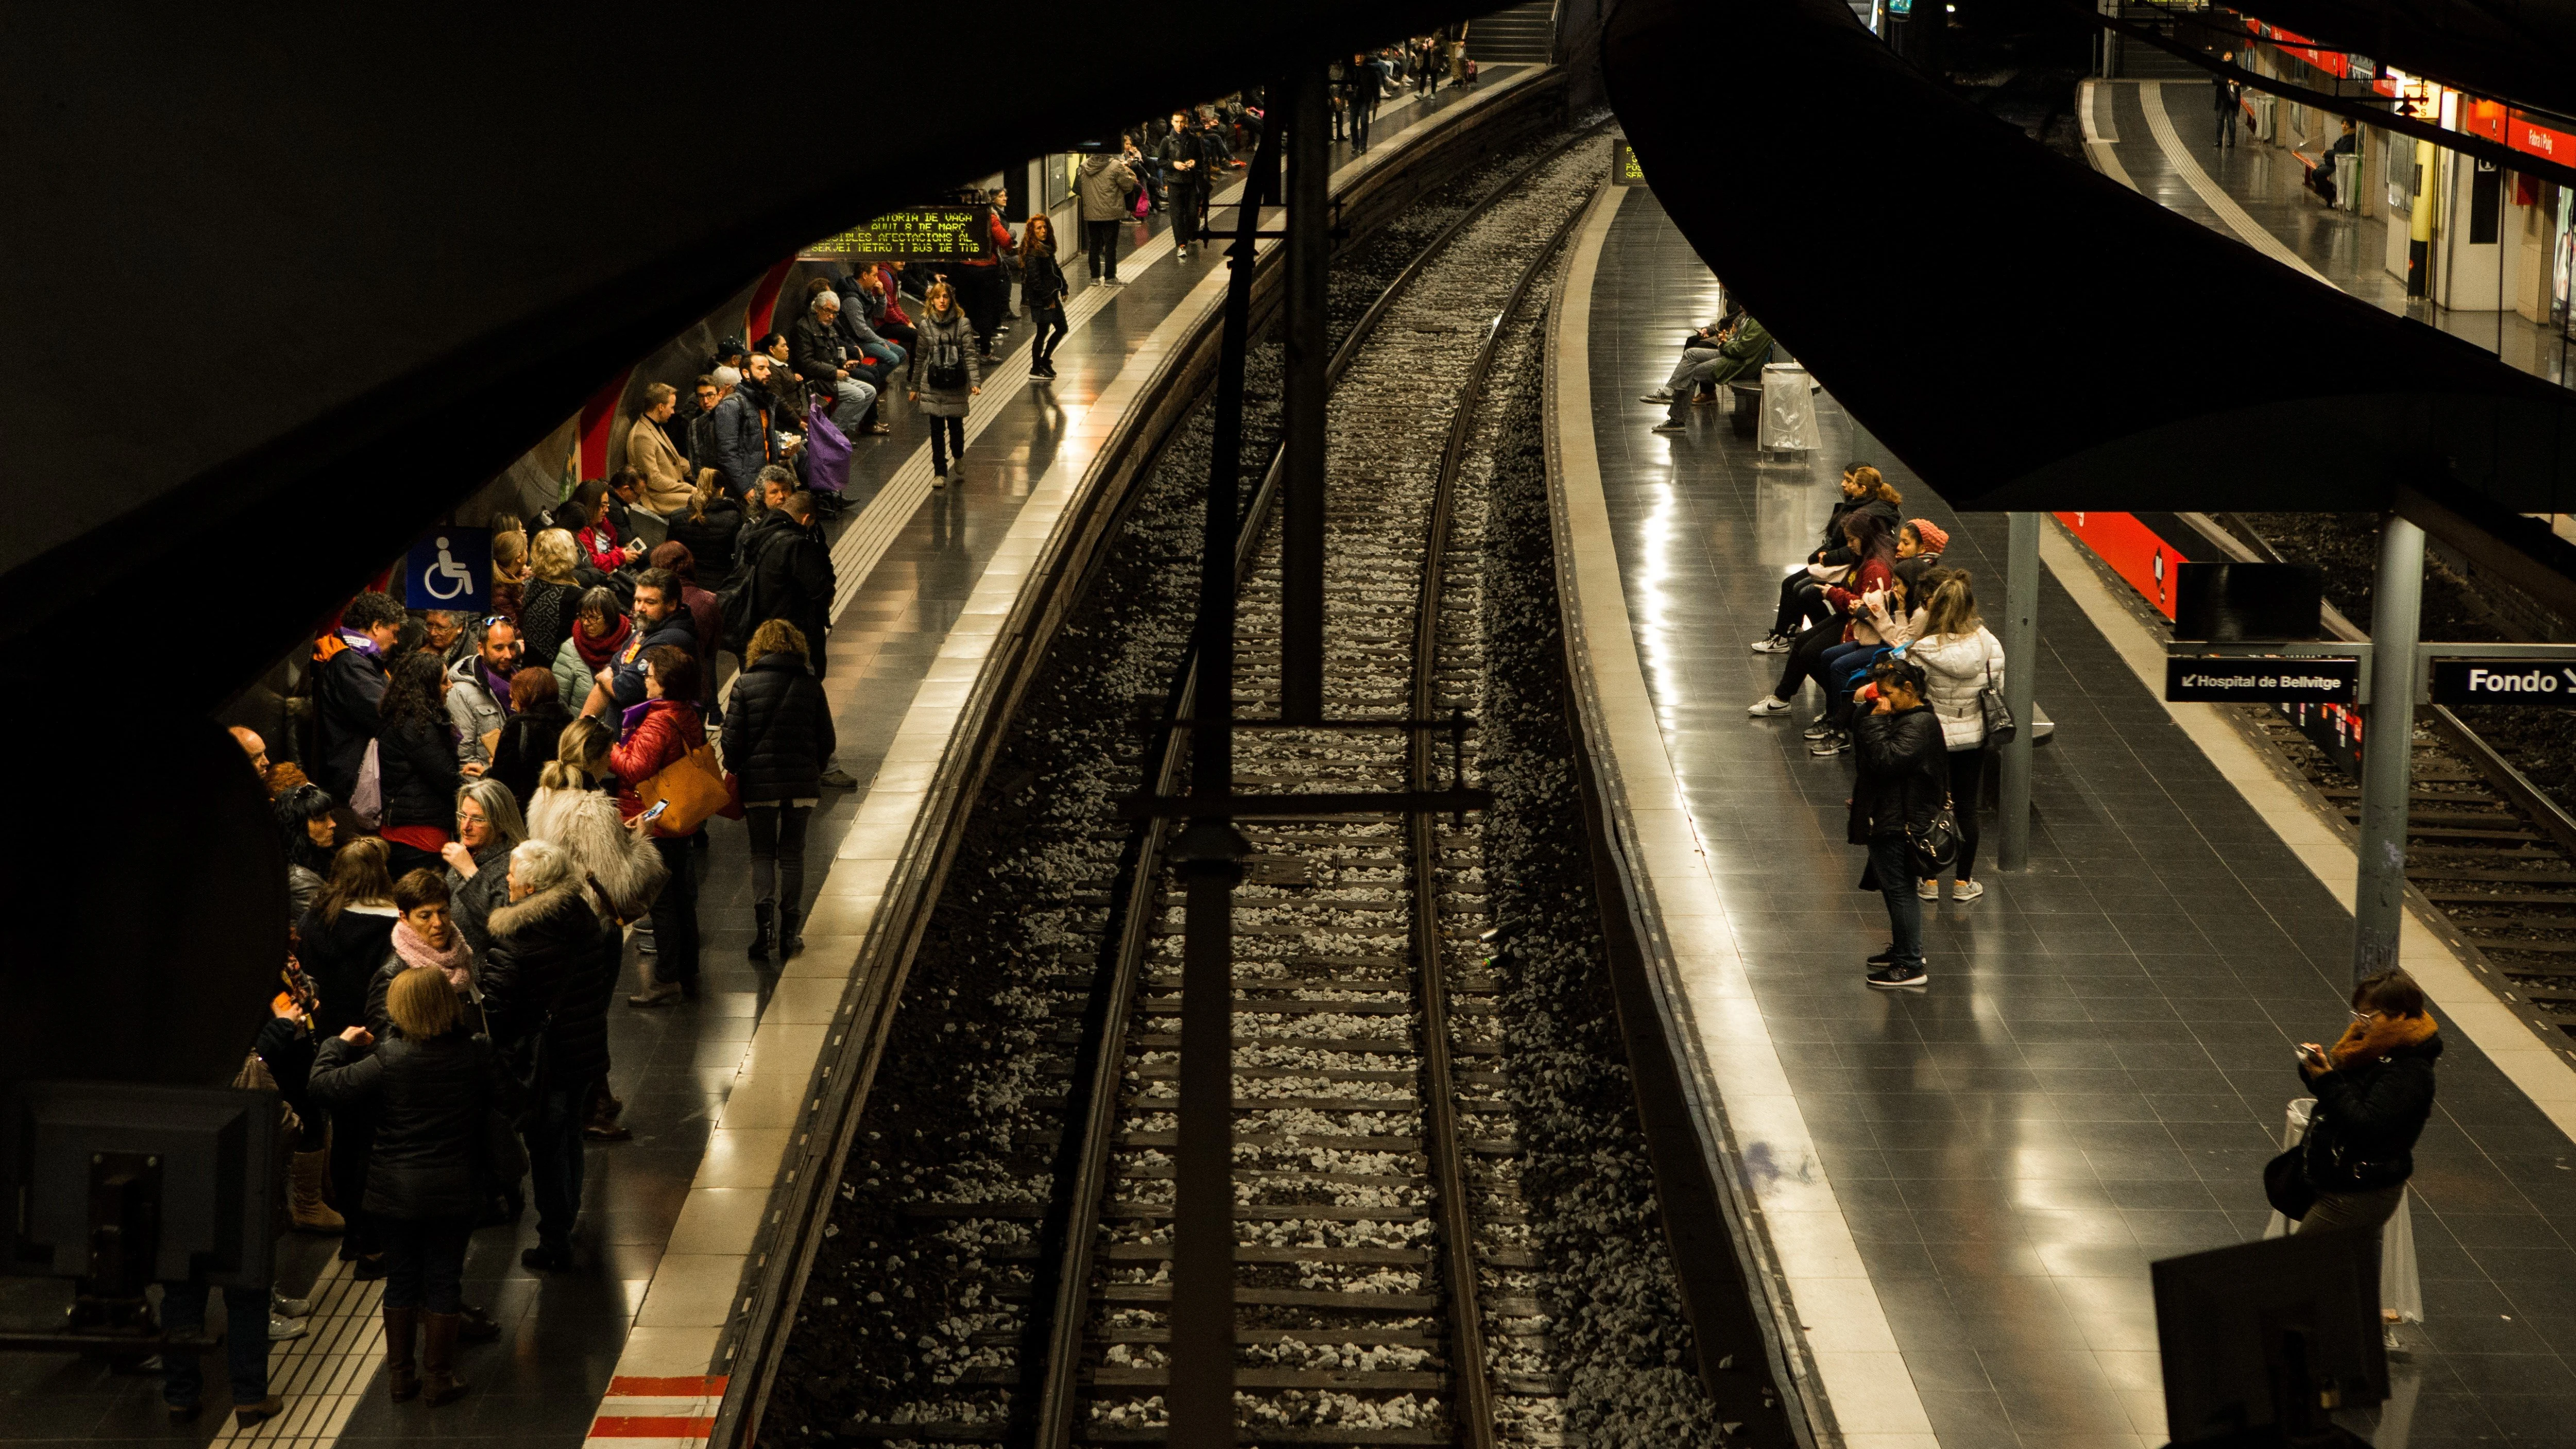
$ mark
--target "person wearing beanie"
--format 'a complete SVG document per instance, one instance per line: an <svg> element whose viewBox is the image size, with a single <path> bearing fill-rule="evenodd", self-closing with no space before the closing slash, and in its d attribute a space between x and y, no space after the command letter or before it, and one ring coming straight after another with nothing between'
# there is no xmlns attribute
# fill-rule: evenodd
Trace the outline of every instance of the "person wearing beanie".
<svg viewBox="0 0 2576 1449"><path fill-rule="evenodd" d="M1929 520L1913 518L1896 529L1896 560L1892 567L1897 578L1903 582L1910 597L1919 602L1927 598L1931 589L1926 575L1941 567L1941 558L1948 540L1948 533Z"/></svg>

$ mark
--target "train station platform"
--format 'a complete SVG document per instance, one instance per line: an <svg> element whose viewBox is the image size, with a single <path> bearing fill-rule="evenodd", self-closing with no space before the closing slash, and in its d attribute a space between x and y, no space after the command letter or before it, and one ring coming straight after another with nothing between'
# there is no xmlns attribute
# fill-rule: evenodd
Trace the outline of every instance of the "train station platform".
<svg viewBox="0 0 2576 1449"><path fill-rule="evenodd" d="M2255 139L2251 122L2240 122L2234 146L2217 147L2211 85L2203 80L2085 81L2077 100L2088 157L2102 173L2171 209L2293 268L2392 313L2414 317L2492 353L2511 366L2561 383L2566 382L2570 343L2558 329L2531 321L2507 307L2476 311L2441 308L2405 295L2405 278L2386 266L2386 207L2370 217L2329 207L2306 183L2307 167L2292 148ZM2331 139L2322 136L2310 142L2310 153ZM2545 251L2528 254L2547 267Z"/></svg>
<svg viewBox="0 0 2576 1449"><path fill-rule="evenodd" d="M2040 637L2035 692L2058 728L2036 754L2031 866L2007 875L1981 860L1982 900L1924 904L1929 985L1900 993L1866 987L1862 959L1888 939L1884 910L1844 837L1850 760L1809 756L1798 713L1749 719L1780 663L1747 647L1769 631L1779 578L1814 546L1846 461L1871 461L1952 538L1944 563L1970 570L1990 611L2001 606L2004 518L1952 512L1822 393L1820 451L1763 457L1717 407L1696 409L1683 435L1653 434L1665 410L1637 399L1663 383L1684 335L1719 312L1718 285L1645 187L1612 187L1583 226L1551 322L1548 417L1563 607L1592 756L1707 1143L1756 1224L1753 1263L1779 1285L1789 1370L1809 1391L1821 1442L1867 1449L2148 1448L2166 1443L2149 1263L2261 1236L2269 1218L2259 1176L2298 1088L2291 1046L2340 1034L2348 1015L2351 847L2210 708L2161 702L2161 646L2117 580L2046 522ZM2418 922L2404 958L2432 992L2448 1045L2410 1202L2426 1311L2399 1331L2395 1399L2351 1425L2380 1444L2576 1443L2576 1074Z"/></svg>
<svg viewBox="0 0 2576 1449"><path fill-rule="evenodd" d="M34 1355L0 1357L0 1442L124 1440L293 1446L390 1445L428 1438L563 1449L591 1440L616 1449L677 1449L706 1441L783 1191L807 1147L808 1084L844 1022L861 950L889 875L934 802L932 785L1023 592L1114 444L1145 421L1142 406L1222 303L1227 273L1219 245L1179 262L1162 212L1124 230L1116 289L1089 287L1085 258L1068 258L1068 322L1053 383L1030 381L1027 320L1015 321L970 408L966 448L947 488L932 490L926 422L894 387L880 403L892 435L860 440L848 495L867 500L833 528L838 595L823 677L839 741L837 763L863 784L829 795L808 829L807 864L814 895L802 953L789 961L747 962L753 917L747 847L739 827L710 829L701 889L702 999L657 1011L611 1007L612 1079L632 1140L589 1145L576 1271L539 1277L518 1262L535 1240L533 1212L516 1233L479 1232L467 1258L466 1298L502 1322L502 1341L459 1355L471 1395L435 1413L389 1401L381 1385L380 1283L356 1281L332 1255L336 1239L291 1238L280 1265L280 1289L313 1300L309 1332L274 1349L270 1379L287 1412L247 1432L212 1410L190 1427L164 1422L157 1374L118 1373L103 1361ZM1365 155L1336 142L1332 185L1336 195L1456 119L1501 101L1544 73L1539 66L1491 64L1476 85L1384 101ZM206 1358L213 1384L221 1385L220 1352Z"/></svg>

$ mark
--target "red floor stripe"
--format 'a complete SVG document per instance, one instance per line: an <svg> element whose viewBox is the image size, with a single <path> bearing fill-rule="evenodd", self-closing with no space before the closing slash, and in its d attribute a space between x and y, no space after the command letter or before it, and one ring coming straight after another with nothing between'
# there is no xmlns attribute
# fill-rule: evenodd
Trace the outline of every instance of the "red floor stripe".
<svg viewBox="0 0 2576 1449"><path fill-rule="evenodd" d="M706 1438L713 1432L714 1417L604 1416L596 1417L588 1438Z"/></svg>
<svg viewBox="0 0 2576 1449"><path fill-rule="evenodd" d="M611 1396L694 1397L717 1395L725 1393L729 1375L666 1377L614 1376L607 1393Z"/></svg>

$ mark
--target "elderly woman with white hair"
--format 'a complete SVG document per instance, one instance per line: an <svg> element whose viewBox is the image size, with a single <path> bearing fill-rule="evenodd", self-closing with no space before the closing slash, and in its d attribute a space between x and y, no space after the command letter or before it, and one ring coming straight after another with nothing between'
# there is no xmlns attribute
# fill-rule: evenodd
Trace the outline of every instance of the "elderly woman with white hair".
<svg viewBox="0 0 2576 1449"><path fill-rule="evenodd" d="M506 866L510 901L490 916L491 949L480 975L485 1020L530 1159L540 1244L521 1253L523 1266L542 1271L567 1271L572 1265L571 1236L582 1198L582 1112L589 1089L607 1071L606 1001L615 979L599 946L605 923L579 868L563 848L535 838L512 849Z"/></svg>

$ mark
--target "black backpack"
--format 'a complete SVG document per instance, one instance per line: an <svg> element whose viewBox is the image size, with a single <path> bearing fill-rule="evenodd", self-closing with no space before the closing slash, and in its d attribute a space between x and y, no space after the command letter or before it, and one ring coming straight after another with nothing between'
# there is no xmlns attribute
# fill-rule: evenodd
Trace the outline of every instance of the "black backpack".
<svg viewBox="0 0 2576 1449"><path fill-rule="evenodd" d="M734 641L737 652L747 645L753 632L764 619L759 600L760 559L774 540L767 529L754 536L747 528L740 540L733 576L717 595L721 620L726 640Z"/></svg>

